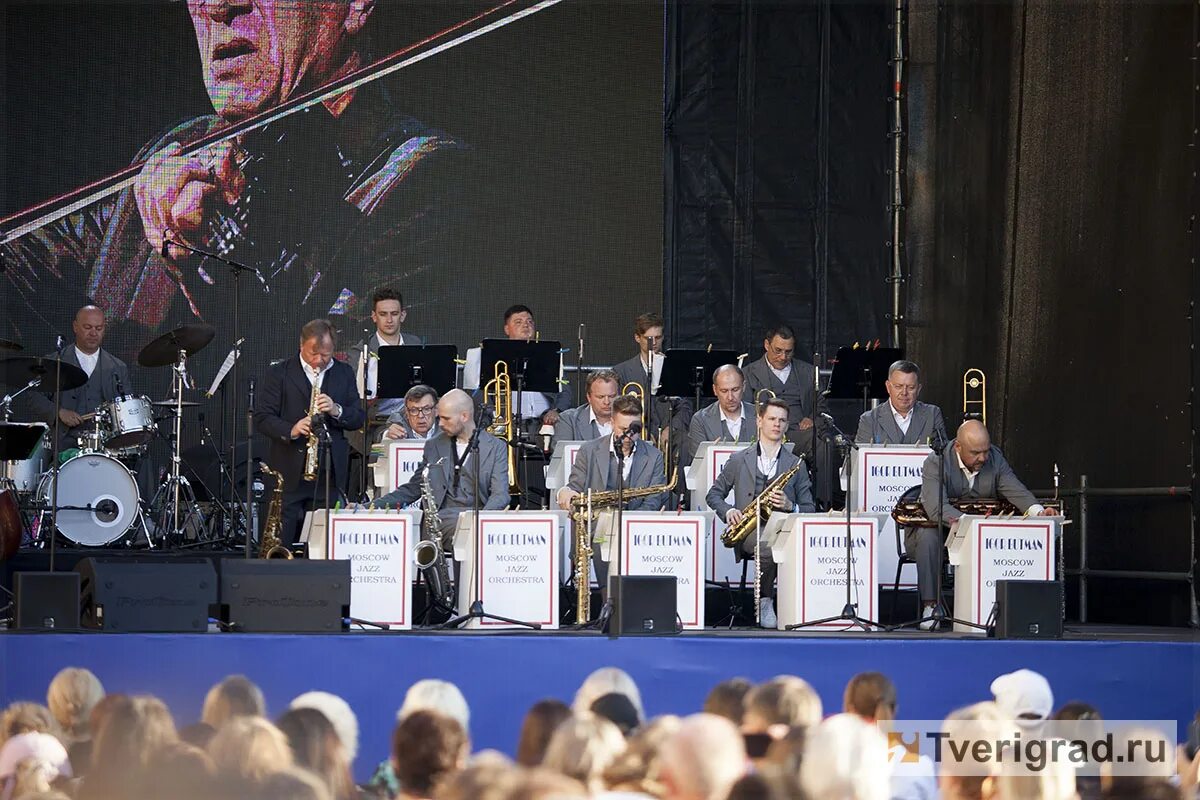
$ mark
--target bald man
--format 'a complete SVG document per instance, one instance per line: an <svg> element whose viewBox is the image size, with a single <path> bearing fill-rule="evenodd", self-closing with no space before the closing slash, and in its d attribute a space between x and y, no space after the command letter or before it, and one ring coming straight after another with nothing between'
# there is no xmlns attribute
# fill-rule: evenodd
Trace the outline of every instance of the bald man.
<svg viewBox="0 0 1200 800"><path fill-rule="evenodd" d="M460 389L454 389L442 397L437 403L437 419L440 433L425 444L422 462L408 482L375 501L372 505L379 508L397 507L413 503L421 496L422 480L426 465L432 493L439 510L438 521L444 550L451 550L454 530L460 513L474 508L477 493L480 511L504 510L510 502L507 469L507 443L483 430L478 431L478 454L468 451L468 446L475 431L474 404L470 396ZM476 492L477 473L479 488Z"/></svg>
<svg viewBox="0 0 1200 800"><path fill-rule="evenodd" d="M95 305L88 305L79 309L73 321L74 344L65 348L62 353L62 363L80 367L89 376L84 386L62 393L60 417L61 427L60 449L77 446L79 435L91 430L91 423L85 424L81 417L96 410L101 405L111 401L118 396L132 392L127 364L102 348L106 325L104 313ZM50 393L31 392L30 404L34 418L45 422L53 428L55 413L54 395Z"/></svg>
<svg viewBox="0 0 1200 800"><path fill-rule="evenodd" d="M1005 499L1027 515L1054 515L1057 511L1043 508L1015 474L999 449L991 444L987 428L977 420L968 420L961 425L951 446L943 449L941 455L936 451L928 455L923 465L921 502L930 520L953 526L962 515L950 502L961 499ZM940 528L911 528L906 531L905 544L907 553L916 560L920 598L927 609L936 603L936 577L942 566L943 533ZM939 480L945 488L939 490ZM943 505L939 510L939 496Z"/></svg>

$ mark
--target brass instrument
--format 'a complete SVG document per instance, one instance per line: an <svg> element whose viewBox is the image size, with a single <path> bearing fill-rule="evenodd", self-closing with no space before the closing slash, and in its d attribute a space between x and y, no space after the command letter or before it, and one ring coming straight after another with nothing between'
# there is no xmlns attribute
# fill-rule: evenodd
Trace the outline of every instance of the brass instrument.
<svg viewBox="0 0 1200 800"><path fill-rule="evenodd" d="M621 387L621 395L627 395L637 397L642 406L642 419L643 435L649 438L650 424L650 406L645 387L640 382L632 381Z"/></svg>
<svg viewBox="0 0 1200 800"><path fill-rule="evenodd" d="M449 562L441 545L441 534L438 527L438 504L433 494L428 474L431 465L426 465L422 473L421 490L422 518L420 540L413 550L413 562L425 578L429 592L436 602L448 609L453 609L454 591L451 582Z"/></svg>
<svg viewBox="0 0 1200 800"><path fill-rule="evenodd" d="M282 529L282 513L284 480L280 472L273 469L264 462L259 462L259 468L261 473L274 479L275 483L260 539L259 558L266 559L293 559L293 553L282 544L280 533Z"/></svg>
<svg viewBox="0 0 1200 800"><path fill-rule="evenodd" d="M311 426L306 445L305 462L303 477L304 481L316 481L319 462L319 438L315 430ZM317 402L320 391L318 383L314 381L312 388L308 416L312 424L317 413Z"/></svg>
<svg viewBox="0 0 1200 800"><path fill-rule="evenodd" d="M963 514L992 517L1005 517L1022 516L1022 512L1010 502L1004 499L961 498L949 500L950 505ZM930 520L920 499L910 500L903 497L897 503L891 514L893 520L901 527L936 528L938 523ZM1060 501L1039 501L1045 508L1054 508L1062 511Z"/></svg>
<svg viewBox="0 0 1200 800"><path fill-rule="evenodd" d="M519 496L521 492L517 477L516 450L511 441L515 436L513 420L511 381L506 361L496 361L494 368L494 377L483 386L483 405L493 410L493 422L486 428L487 432L505 441L507 445L508 457L507 463L509 491L511 496Z"/></svg>
<svg viewBox="0 0 1200 800"><path fill-rule="evenodd" d="M619 492L613 491L585 491L572 498L570 514L572 522L575 545L575 557L574 572L577 594L576 623L582 625L589 621L591 592L589 570L592 554L592 525L600 511L616 507ZM668 483L640 488L626 489L622 493L625 501L669 492L675 488L679 470L674 470Z"/></svg>
<svg viewBox="0 0 1200 800"><path fill-rule="evenodd" d="M761 403L763 393L768 393L771 399L776 399L777 395L774 391L768 388L764 388L757 391L754 396L754 405L757 409Z"/></svg>
<svg viewBox="0 0 1200 800"><path fill-rule="evenodd" d="M761 513L761 524L765 525L774 509L765 501L773 492L783 489L796 473L805 466L804 458L800 457L796 464L776 476L748 505L741 509L742 517L737 523L728 526L720 537L725 547L734 548L755 531L759 523L759 517Z"/></svg>
<svg viewBox="0 0 1200 800"><path fill-rule="evenodd" d="M963 374L963 396L962 413L964 421L968 419L977 419L986 426L987 422L986 385L986 376L983 371L976 368L970 368Z"/></svg>

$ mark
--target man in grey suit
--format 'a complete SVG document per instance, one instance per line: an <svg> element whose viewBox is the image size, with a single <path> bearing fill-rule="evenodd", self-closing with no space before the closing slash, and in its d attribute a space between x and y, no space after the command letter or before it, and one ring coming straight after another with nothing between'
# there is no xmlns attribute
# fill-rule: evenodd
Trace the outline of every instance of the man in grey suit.
<svg viewBox="0 0 1200 800"><path fill-rule="evenodd" d="M474 417L474 405L469 395L456 388L443 396L437 405L438 424L441 432L426 443L421 464L408 482L373 502L372 507L387 508L409 505L421 496L423 476L427 465L431 490L438 505L438 524L444 551L452 550L455 526L462 512L474 509L477 496L480 511L504 510L510 503L507 469L507 444L480 428L477 432ZM473 436L477 437L478 455L469 449Z"/></svg>
<svg viewBox="0 0 1200 800"><path fill-rule="evenodd" d="M742 370L735 365L727 364L716 368L713 377L713 390L718 400L693 415L689 428L689 438L687 450L683 457L682 466L690 466L702 442L720 441L729 442L751 442L757 434L754 406L743 400L745 380Z"/></svg>
<svg viewBox="0 0 1200 800"><path fill-rule="evenodd" d="M403 407L387 418L388 427L380 429L378 440L385 441L404 439L432 439L440 432L436 422L436 407L439 398L437 392L430 386L419 384L409 389L405 394Z"/></svg>
<svg viewBox="0 0 1200 800"><path fill-rule="evenodd" d="M79 309L73 321L74 344L62 351L62 363L82 368L89 378L83 386L62 393L61 408L58 417L61 424L58 450L79 446L79 438L92 429L92 424L85 424L82 416L96 411L99 406L132 391L128 367L123 361L101 347L105 332L105 318L103 312L92 304ZM29 393L29 406L34 420L46 422L53 429L55 418L55 405L53 393L34 392ZM52 353L46 357L53 359L56 355Z"/></svg>
<svg viewBox="0 0 1200 800"><path fill-rule="evenodd" d="M612 428L613 403L619 397L619 383L617 375L612 370L597 370L589 373L585 381L586 400L585 404L562 413L555 425L555 441L587 441L611 434Z"/></svg>
<svg viewBox="0 0 1200 800"><path fill-rule="evenodd" d="M986 427L977 420L968 420L959 427L953 445L930 454L924 462L921 495L921 502L930 520L954 528L962 515L950 502L961 499L1006 499L1026 515L1055 515L1056 510L1044 508L1018 478L998 448L992 445ZM905 545L908 553L916 560L919 592L924 608L932 608L937 602L936 587L938 574L942 567L943 534L940 528L911 528L906 533ZM926 629L933 629L931 620L921 625Z"/></svg>
<svg viewBox="0 0 1200 800"><path fill-rule="evenodd" d="M706 496L707 504L730 526L742 520L742 510L765 491L768 484L778 475L796 465L800 458L783 446L789 411L787 403L778 397L760 402L757 409L757 426L758 444L744 449L730 457ZM815 511L808 472L801 467L782 489L763 499L764 503L775 509L792 512L810 512ZM777 622L773 601L774 587L777 569L770 551L764 548L760 553L762 595L759 604L760 625L765 628L776 628ZM756 545L755 536L747 536L735 553L739 561L754 556ZM734 504L727 503L726 497L732 488L734 495Z"/></svg>
<svg viewBox="0 0 1200 800"><path fill-rule="evenodd" d="M927 444L939 445L948 441L942 414L938 407L918 401L921 388L919 368L913 361L899 360L890 365L885 387L890 400L860 415L855 438L856 443L903 445Z"/></svg>
<svg viewBox="0 0 1200 800"><path fill-rule="evenodd" d="M572 498L590 489L594 492L617 491L620 471L625 489L637 489L666 483L663 453L651 443L630 432L630 425L641 423L642 407L636 397L624 396L613 402L612 433L589 441L579 448L567 485L559 490L557 497L558 507L570 511ZM657 511L662 509L667 497L666 492L628 500L625 506L626 511ZM602 591L606 591L608 567L596 547L593 553L593 563ZM617 447L621 448L622 458L617 457Z"/></svg>

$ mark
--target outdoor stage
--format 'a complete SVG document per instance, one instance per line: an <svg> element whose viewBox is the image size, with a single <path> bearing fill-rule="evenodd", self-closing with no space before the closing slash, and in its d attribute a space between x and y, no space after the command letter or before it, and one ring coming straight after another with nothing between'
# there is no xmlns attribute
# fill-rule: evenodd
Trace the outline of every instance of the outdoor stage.
<svg viewBox="0 0 1200 800"><path fill-rule="evenodd" d="M988 698L993 677L1024 666L1046 674L1054 690L1056 706L1073 698L1095 703L1109 719L1190 719L1200 705L1200 642L1193 631L1091 627L1070 633L1064 641L1000 641L949 634L801 634L734 631L611 640L598 634L543 632L537 634L388 632L306 635L219 633L184 635L75 633L0 633L0 704L20 699L44 700L48 681L63 666L84 666L96 672L108 691L155 694L168 702L181 726L198 719L206 689L229 673L243 673L263 687L271 716L279 715L292 697L314 688L341 694L357 712L361 731L356 773L363 779L386 754L396 712L410 683L433 676L457 683L471 706L473 747L513 751L524 711L536 700L550 696L569 702L582 679L595 668L614 664L630 672L639 684L648 715L697 712L708 690L719 681L738 674L758 681L784 672L804 677L820 692L827 713L840 710L842 689L849 676L868 669L885 672L897 683L901 716L913 719L940 718L954 708Z"/></svg>

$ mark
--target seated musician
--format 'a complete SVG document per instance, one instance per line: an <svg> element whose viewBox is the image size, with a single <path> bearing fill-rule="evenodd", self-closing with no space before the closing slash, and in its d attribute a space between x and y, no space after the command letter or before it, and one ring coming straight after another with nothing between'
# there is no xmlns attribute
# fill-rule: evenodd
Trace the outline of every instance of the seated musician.
<svg viewBox="0 0 1200 800"><path fill-rule="evenodd" d="M745 380L742 370L735 365L727 364L715 369L713 376L713 390L718 400L699 411L690 419L688 451L683 457L683 466L690 466L700 445L704 442L718 441L729 442L751 442L756 434L754 405L743 400Z"/></svg>
<svg viewBox="0 0 1200 800"><path fill-rule="evenodd" d="M403 399L404 403L402 407L390 415L387 420L388 425L379 432L382 441L405 439L431 439L437 435L439 428L435 423L438 394L432 387L422 384L409 388Z"/></svg>
<svg viewBox="0 0 1200 800"><path fill-rule="evenodd" d="M652 312L638 316L634 322L634 338L640 352L631 358L614 366L613 370L623 390L632 383L641 387L643 404L650 402L649 430L642 432L644 436L655 442L659 447L665 448L669 438L674 437L674 442L682 442L685 438L693 411L692 402L684 398L669 398L656 396L666 358L662 352L664 340L664 321L661 315Z"/></svg>
<svg viewBox="0 0 1200 800"><path fill-rule="evenodd" d="M789 404L782 399L770 398L757 406L757 445L746 448L731 456L706 496L706 503L729 525L737 524L756 498L762 495L772 480L798 463L800 458L783 446L789 419ZM801 467L782 488L761 499L762 503L774 509L791 512L813 512L815 508L807 470ZM764 545L759 555L761 596L758 609L761 628L775 628L777 624L773 598L777 569L770 551ZM743 539L736 553L738 560L754 557L757 537L750 535ZM728 504L726 497L732 488L734 495L734 505Z"/></svg>
<svg viewBox="0 0 1200 800"><path fill-rule="evenodd" d="M555 425L555 441L587 441L611 434L612 429L613 404L619 395L619 382L616 374L610 370L597 370L589 373L585 381L586 400L585 404L562 413Z"/></svg>
<svg viewBox="0 0 1200 800"><path fill-rule="evenodd" d="M1043 507L1017 477L999 449L991 444L989 434L985 426L977 420L968 420L959 427L953 445L931 453L924 462L921 495L921 503L929 519L954 528L962 514L952 503L962 500L1005 499L1023 513L1029 515L1057 515L1057 509ZM906 531L905 543L906 551L916 561L919 593L924 610L933 608L937 601L937 576L942 568L942 552L945 540L940 526L936 528L922 527L911 528ZM932 629L934 622L929 620L921 624L924 629ZM939 497L943 504L939 510Z"/></svg>
<svg viewBox="0 0 1200 800"><path fill-rule="evenodd" d="M570 511L572 499L590 489L594 495L594 507L601 503L595 492L616 493L618 486L618 468L623 469L623 481L626 491L666 484L663 453L651 443L640 438L638 431L641 425L642 405L636 397L625 395L612 402L612 430L610 434L587 442L579 448L567 485L558 490L557 499L560 508ZM657 511L663 509L667 496L665 492L629 500L624 507L628 511ZM593 562L602 591L607 591L607 562L600 557L600 547L594 547ZM619 446L623 455L621 460L616 456ZM606 507L612 507L616 502L608 502Z"/></svg>
<svg viewBox="0 0 1200 800"><path fill-rule="evenodd" d="M938 407L918 401L921 388L919 367L913 361L899 360L890 365L885 387L890 400L860 415L855 438L856 443L900 445L925 444L935 445L946 442L947 437L942 413Z"/></svg>

